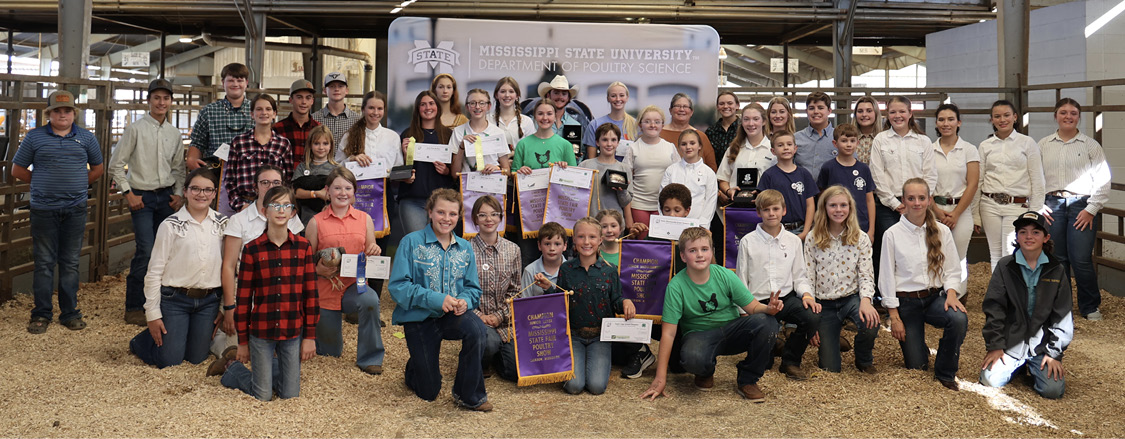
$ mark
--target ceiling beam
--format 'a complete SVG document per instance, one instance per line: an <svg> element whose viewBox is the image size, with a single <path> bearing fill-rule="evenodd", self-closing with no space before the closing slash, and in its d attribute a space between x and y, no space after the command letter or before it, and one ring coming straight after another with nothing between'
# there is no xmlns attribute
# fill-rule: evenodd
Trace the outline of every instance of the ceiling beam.
<svg viewBox="0 0 1125 439"><path fill-rule="evenodd" d="M36 49L31 52L15 56L18 58L28 58L40 56L41 52L43 58L52 59L58 57L59 44L56 43L42 48L41 51L33 46L28 46ZM89 45L108 40L117 35L111 34L90 34Z"/></svg>
<svg viewBox="0 0 1125 439"><path fill-rule="evenodd" d="M792 42L821 31L831 27L831 23L823 24L825 23L813 23L798 28L784 34L779 38L779 42L782 43Z"/></svg>
<svg viewBox="0 0 1125 439"><path fill-rule="evenodd" d="M161 47L161 41L159 37L157 38L135 46L130 47L119 51L107 54L112 66L120 66L125 52L150 52L157 50ZM172 44L177 42L180 36L178 35L168 35L164 37L165 44Z"/></svg>

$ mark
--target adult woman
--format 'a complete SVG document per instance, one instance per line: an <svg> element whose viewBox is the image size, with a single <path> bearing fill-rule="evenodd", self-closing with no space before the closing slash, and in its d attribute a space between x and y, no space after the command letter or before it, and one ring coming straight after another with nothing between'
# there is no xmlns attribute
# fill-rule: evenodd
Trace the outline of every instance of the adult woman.
<svg viewBox="0 0 1125 439"><path fill-rule="evenodd" d="M399 207L399 215L405 234L424 228L428 217L425 210L425 204L432 192L440 188L457 188L451 176L451 164L439 162L414 161L413 165L414 173L413 177L400 185L398 197ZM406 149L411 138L417 143L438 144L447 144L452 136L452 130L439 122L443 114L436 95L430 91L426 90L419 93L416 98L409 127L401 133L402 149Z"/></svg>
<svg viewBox="0 0 1125 439"><path fill-rule="evenodd" d="M853 120L860 132L859 142L855 154L856 159L865 163L870 163L870 152L874 138L883 124L883 118L879 108L878 102L873 98L869 96L863 96L856 101L853 113Z"/></svg>
<svg viewBox="0 0 1125 439"><path fill-rule="evenodd" d="M792 106L786 98L778 96L771 99L766 106L768 113L767 115L769 122L766 127L766 136L771 138L773 133L782 130L792 133L796 132Z"/></svg>
<svg viewBox="0 0 1125 439"><path fill-rule="evenodd" d="M1089 320L1100 320L1102 316L1099 309L1101 298L1092 258L1096 229L1093 221L1095 216L1108 200L1111 174L1101 144L1078 131L1082 107L1072 98L1064 98L1056 102L1054 116L1059 128L1056 132L1039 141L1044 167L1046 197L1045 202L1052 218L1049 234L1056 244L1054 248L1054 256L1066 266L1073 269L1077 290L1077 302L1081 315Z"/></svg>
<svg viewBox="0 0 1125 439"><path fill-rule="evenodd" d="M990 118L995 134L982 142L979 148L981 175L980 189L981 197L979 204L981 223L989 245L991 268L994 272L999 259L1012 253L1011 243L1015 241L1015 230L1013 224L1017 216L1029 210L1041 211L1045 198L1045 181L1039 145L1029 137L1017 131L1018 117L1013 104L1005 100L997 100L991 107Z"/></svg>
<svg viewBox="0 0 1125 439"><path fill-rule="evenodd" d="M532 118L520 112L519 105L521 94L518 82L511 77L503 77L497 83L493 95L495 101L495 112L487 114L488 122L500 128L504 132L510 148L514 150L516 144L524 137L533 133L536 127Z"/></svg>
<svg viewBox="0 0 1125 439"><path fill-rule="evenodd" d="M716 99L716 104L719 115L719 119L706 130L706 136L714 148L714 154L717 161L721 160L732 141L738 133L739 111L740 104L735 94L730 91L721 91Z"/></svg>
<svg viewBox="0 0 1125 439"><path fill-rule="evenodd" d="M717 174L720 205L729 203L737 192L743 188L752 189L756 188L757 181L737 181L738 171L742 169L756 169L759 176L767 169L776 164L777 160L771 150L771 144L765 133L765 111L758 103L753 103L742 109L740 119L740 129L730 143L724 156L720 156Z"/></svg>
<svg viewBox="0 0 1125 439"><path fill-rule="evenodd" d="M598 154L596 132L601 125L609 123L616 125L621 132L620 140L629 143L637 139L639 128L636 119L625 112L625 107L629 98L628 87L620 81L611 83L607 89L607 101L610 105L610 112L606 115L597 118L590 122L583 134L583 143L587 152L587 158L597 158ZM618 156L624 155L622 151Z"/></svg>
<svg viewBox="0 0 1125 439"><path fill-rule="evenodd" d="M696 129L690 125L690 120L694 112L692 99L684 93L678 93L673 96L669 109L671 120L668 124L664 126L660 134L661 138L676 146L678 142L681 132L689 129L694 130ZM704 136L700 136L702 145L701 155L705 164L713 170L717 169L715 150L708 139Z"/></svg>
<svg viewBox="0 0 1125 439"><path fill-rule="evenodd" d="M438 75L432 80L430 90L436 97L441 109L441 117L440 121L444 126L452 128L465 123L468 119L462 113L456 81L451 74L444 73Z"/></svg>
<svg viewBox="0 0 1125 439"><path fill-rule="evenodd" d="M487 116L491 106L489 93L482 89L471 89L467 95L466 105L469 111L469 121L453 129L453 133L449 145L451 151L455 151L453 158L453 170L460 172L478 171L486 173L501 171L506 173L510 168L511 154L485 154L482 149L479 156L485 163L477 163L478 154L473 144L478 137L488 138L493 136L500 138L504 144L509 144L503 131L488 121ZM471 145L466 147L466 142Z"/></svg>
<svg viewBox="0 0 1125 439"><path fill-rule="evenodd" d="M967 248L972 234L974 222L979 222L979 217L974 219L976 212L976 196L980 175L980 157L976 147L960 138L958 134L961 123L959 108L953 104L942 104L936 111L937 119L936 130L939 137L933 144L935 167L938 175L933 200L938 209L934 211L938 221L949 227L953 234L961 266L961 287L959 291L963 296L966 292L968 272L967 263Z"/></svg>

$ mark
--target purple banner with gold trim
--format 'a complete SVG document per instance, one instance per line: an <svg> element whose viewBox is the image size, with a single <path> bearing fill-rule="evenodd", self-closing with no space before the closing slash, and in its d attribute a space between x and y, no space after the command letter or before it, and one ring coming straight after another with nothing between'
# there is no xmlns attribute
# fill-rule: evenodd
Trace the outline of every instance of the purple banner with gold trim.
<svg viewBox="0 0 1125 439"><path fill-rule="evenodd" d="M522 386L560 382L574 378L573 360L568 319L569 301L565 293L554 294L515 299L510 302L510 311L515 347L518 380L517 385Z"/></svg>
<svg viewBox="0 0 1125 439"><path fill-rule="evenodd" d="M354 207L359 210L366 212L371 217L373 221L376 238L381 238L390 233L390 224L387 218L386 194L385 192L386 178L381 178L358 181L355 190L355 200Z"/></svg>
<svg viewBox="0 0 1125 439"><path fill-rule="evenodd" d="M630 299L635 304L637 317L651 319L659 323L662 319L663 306L665 289L671 279L673 266L673 244L669 241L623 240L620 247L620 263L618 267L623 299Z"/></svg>
<svg viewBox="0 0 1125 439"><path fill-rule="evenodd" d="M762 220L753 208L745 208L723 207L724 223L724 252L725 256L724 267L735 270L736 266L738 253L738 244L744 235L755 230Z"/></svg>

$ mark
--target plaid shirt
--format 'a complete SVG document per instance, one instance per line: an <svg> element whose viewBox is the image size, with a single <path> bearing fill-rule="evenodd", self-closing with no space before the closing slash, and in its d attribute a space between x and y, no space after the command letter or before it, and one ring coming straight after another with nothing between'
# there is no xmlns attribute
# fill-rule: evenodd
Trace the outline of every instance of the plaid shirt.
<svg viewBox="0 0 1125 439"><path fill-rule="evenodd" d="M309 340L315 339L315 328L319 320L319 311L315 269L312 260L313 252L307 240L290 232L287 239L280 247L271 242L266 232L247 244L243 249L240 266L235 319L239 345L247 344L251 335L264 340L286 340L299 337Z"/></svg>
<svg viewBox="0 0 1125 439"><path fill-rule="evenodd" d="M345 111L338 115L333 115L329 110L327 105L320 110L312 113L312 119L322 125L326 126L332 134L334 143L338 148L342 148L340 144L342 136L346 133L348 129L360 119L360 114L353 111L349 108L345 107Z"/></svg>
<svg viewBox="0 0 1125 439"><path fill-rule="evenodd" d="M512 242L499 236L495 245L487 245L478 233L470 242L477 261L477 269L482 290L479 307L474 311L479 315L494 314L500 317L500 325L496 329L500 335L503 342L508 342L510 338L510 309L506 299L517 297L520 289L521 263L520 249Z"/></svg>
<svg viewBox="0 0 1125 439"><path fill-rule="evenodd" d="M289 140L292 147L292 162L296 164L304 161L305 150L304 150L308 135L312 128L320 125L320 123L310 118L303 127L296 122L292 112L289 116L274 124L273 128L276 133Z"/></svg>
<svg viewBox="0 0 1125 439"><path fill-rule="evenodd" d="M283 171L282 180L288 186L292 180L294 167L289 140L274 132L268 144L262 145L255 140L253 129L237 136L231 140L229 160L224 165L224 181L225 187L230 196L229 206L236 212L240 211L257 196L255 175L259 167L265 164L276 166Z"/></svg>
<svg viewBox="0 0 1125 439"><path fill-rule="evenodd" d="M234 137L252 128L251 107L248 102L244 101L242 106L236 109L232 105L226 98L205 105L200 112L197 120L191 131L190 142L191 146L199 149L202 153L201 158L213 157L213 153L224 143L230 143Z"/></svg>

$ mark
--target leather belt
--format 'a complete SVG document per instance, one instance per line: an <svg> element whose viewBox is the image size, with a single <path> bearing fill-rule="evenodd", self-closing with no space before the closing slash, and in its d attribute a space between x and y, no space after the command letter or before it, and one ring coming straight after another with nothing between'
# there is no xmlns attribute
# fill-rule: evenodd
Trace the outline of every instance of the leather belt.
<svg viewBox="0 0 1125 439"><path fill-rule="evenodd" d="M962 198L949 197L941 196L934 196L933 199L936 204L945 206L950 205L957 205Z"/></svg>
<svg viewBox="0 0 1125 439"><path fill-rule="evenodd" d="M983 196L987 197L1000 204L1022 204L1026 205L1028 201L1028 197L1017 197L1004 193L982 193Z"/></svg>
<svg viewBox="0 0 1125 439"><path fill-rule="evenodd" d="M594 338L600 336L600 327L585 327L577 329L577 335L581 338Z"/></svg>
<svg viewBox="0 0 1125 439"><path fill-rule="evenodd" d="M1075 193L1063 190L1058 191L1052 191L1047 193L1047 195L1062 198L1067 198L1084 197L1088 195Z"/></svg>
<svg viewBox="0 0 1125 439"><path fill-rule="evenodd" d="M933 295L939 294L943 290L940 288L930 288L922 290L914 291L902 291L896 292L896 297L901 298L908 298L923 299Z"/></svg>
<svg viewBox="0 0 1125 439"><path fill-rule="evenodd" d="M213 288L206 289L194 288L169 287L174 289L177 293L182 294L190 298L199 299L207 297L208 295L215 294L217 289Z"/></svg>

